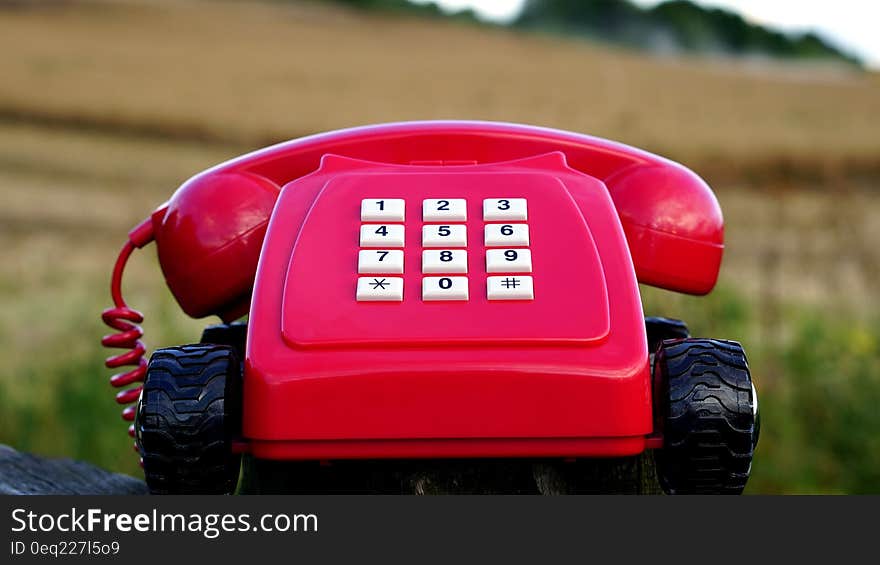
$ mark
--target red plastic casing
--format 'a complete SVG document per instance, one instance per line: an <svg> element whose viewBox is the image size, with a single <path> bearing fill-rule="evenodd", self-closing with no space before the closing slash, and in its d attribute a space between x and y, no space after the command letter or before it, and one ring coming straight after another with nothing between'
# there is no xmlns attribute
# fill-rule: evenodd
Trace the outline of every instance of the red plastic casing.
<svg viewBox="0 0 880 565"><path fill-rule="evenodd" d="M237 280L250 275L240 262L224 261L225 250L254 255L254 236L265 230L251 301L245 369L244 435L254 456L279 459L458 457L614 456L641 453L652 431L652 397L644 323L637 281L700 295L714 287L723 248L723 223L717 201L701 179L682 166L631 147L582 135L517 125L474 122L422 122L358 128L291 141L225 163L191 179L154 218L163 268L178 301L193 315L236 312L224 299L237 293L223 287L225 270ZM425 198L467 198L470 295L468 302L426 303L421 298L421 201ZM522 302L491 302L486 299L482 198L527 197L536 299ZM395 303L355 302L360 201L364 198L406 199L404 301ZM199 281L183 275L188 249L206 251L215 261ZM244 185L260 195L250 215L239 204ZM209 230L190 217L197 203L212 221ZM281 189L267 228L265 198ZM176 250L165 251L160 230L170 225L164 241L177 241ZM180 225L198 233L196 244L186 242ZM222 245L211 249L205 229Z"/></svg>

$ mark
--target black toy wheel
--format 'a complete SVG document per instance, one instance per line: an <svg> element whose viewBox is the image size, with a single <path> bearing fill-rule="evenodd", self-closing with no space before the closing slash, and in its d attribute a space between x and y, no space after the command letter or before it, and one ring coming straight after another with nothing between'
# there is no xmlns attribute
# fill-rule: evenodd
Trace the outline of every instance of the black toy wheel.
<svg viewBox="0 0 880 565"><path fill-rule="evenodd" d="M244 360L246 339L247 333L247 322L235 322L228 324L219 324L208 326L204 329L199 343L206 344L224 345L232 347L236 352L240 360Z"/></svg>
<svg viewBox="0 0 880 565"><path fill-rule="evenodd" d="M663 448L655 451L658 476L662 487L669 494L740 494L748 479L757 438L756 420L757 400L744 351L738 342L706 339L683 339L662 342L655 356L654 370L661 380L661 423L664 439Z"/></svg>
<svg viewBox="0 0 880 565"><path fill-rule="evenodd" d="M689 338L690 336L689 330L685 322L677 319L661 317L646 317L645 320L649 354L655 353L660 344L665 340Z"/></svg>
<svg viewBox="0 0 880 565"><path fill-rule="evenodd" d="M138 407L135 427L137 442L142 458L147 485L153 494L230 494L236 489L240 467L240 456L232 452L232 439L240 433L241 419L241 364L233 347L213 345L188 345L157 350L151 357Z"/></svg>

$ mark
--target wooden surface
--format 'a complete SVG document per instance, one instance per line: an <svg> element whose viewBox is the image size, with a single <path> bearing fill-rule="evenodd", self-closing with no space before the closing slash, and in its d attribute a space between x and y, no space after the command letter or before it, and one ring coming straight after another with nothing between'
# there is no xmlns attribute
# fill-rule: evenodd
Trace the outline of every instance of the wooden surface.
<svg viewBox="0 0 880 565"><path fill-rule="evenodd" d="M147 487L143 481L124 475L109 472L83 462L66 459L52 459L19 452L5 445L0 445L0 494L62 495L67 494L105 494L136 495L147 494Z"/></svg>
<svg viewBox="0 0 880 565"><path fill-rule="evenodd" d="M241 487L241 494L313 494L336 493L409 494L421 495L438 494L660 494L650 454L634 458L585 460L576 462L508 460L339 462L332 464L257 461L245 457ZM106 471L87 463L66 459L47 458L20 452L0 444L0 494L69 494L140 495L148 493L145 482L132 477Z"/></svg>

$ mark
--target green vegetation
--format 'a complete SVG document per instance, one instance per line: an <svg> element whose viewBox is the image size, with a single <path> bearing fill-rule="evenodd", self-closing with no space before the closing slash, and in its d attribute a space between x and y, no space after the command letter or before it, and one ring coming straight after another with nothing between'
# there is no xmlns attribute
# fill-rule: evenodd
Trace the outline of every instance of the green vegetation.
<svg viewBox="0 0 880 565"><path fill-rule="evenodd" d="M880 320L858 321L839 317L801 306L790 305L783 309L783 327L769 331L763 325L758 307L729 288L719 288L707 297L686 297L643 287L647 313L680 317L687 320L693 335L735 338L745 346L758 392L762 423L761 436L747 493L876 493L880 480L880 410Z"/></svg>
<svg viewBox="0 0 880 565"><path fill-rule="evenodd" d="M860 66L858 58L839 49L814 33L791 35L749 22L739 15L726 9L703 7L688 0L671 0L650 8L641 8L626 0L528 0L513 25L520 28L572 35L656 52L680 52L734 56L757 56L801 60L835 61ZM434 3L414 4L406 0L330 0L360 9L397 11L430 16L446 15ZM458 19L477 21L475 14L468 9L451 15Z"/></svg>
<svg viewBox="0 0 880 565"><path fill-rule="evenodd" d="M840 61L856 65L860 64L856 58L839 50L813 33L792 36L748 22L736 13L720 8L706 8L685 0L675 0L662 3L652 8L640 8L625 0L528 0L515 25L523 28L555 31L655 51L686 52L743 56L747 55L797 59L819 59Z"/></svg>

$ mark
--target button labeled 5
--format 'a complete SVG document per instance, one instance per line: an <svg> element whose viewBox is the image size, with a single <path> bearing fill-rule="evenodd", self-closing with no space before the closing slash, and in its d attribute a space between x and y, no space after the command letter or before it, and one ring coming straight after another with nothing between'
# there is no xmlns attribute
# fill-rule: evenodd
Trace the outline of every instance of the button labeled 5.
<svg viewBox="0 0 880 565"><path fill-rule="evenodd" d="M423 227L422 247L465 247L467 244L466 229L466 225L427 225Z"/></svg>

